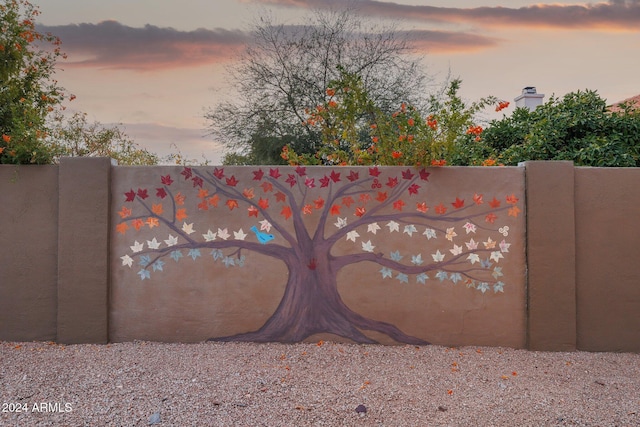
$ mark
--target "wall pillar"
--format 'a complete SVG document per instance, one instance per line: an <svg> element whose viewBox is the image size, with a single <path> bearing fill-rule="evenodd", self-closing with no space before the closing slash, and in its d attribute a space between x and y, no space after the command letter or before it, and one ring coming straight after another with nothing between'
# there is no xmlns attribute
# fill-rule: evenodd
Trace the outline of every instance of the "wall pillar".
<svg viewBox="0 0 640 427"><path fill-rule="evenodd" d="M109 214L111 158L62 158L59 167L58 267L58 294L57 341L63 343L108 343L109 250Z"/></svg>
<svg viewBox="0 0 640 427"><path fill-rule="evenodd" d="M527 226L528 302L528 346L529 350L550 351L571 351L576 349L576 251L575 244L574 167L571 161L532 161L524 163L526 174Z"/></svg>

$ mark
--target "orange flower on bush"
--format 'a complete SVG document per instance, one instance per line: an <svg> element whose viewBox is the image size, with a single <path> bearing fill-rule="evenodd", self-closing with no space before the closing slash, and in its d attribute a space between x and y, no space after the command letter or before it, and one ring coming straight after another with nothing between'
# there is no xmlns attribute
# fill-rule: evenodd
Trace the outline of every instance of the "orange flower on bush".
<svg viewBox="0 0 640 427"><path fill-rule="evenodd" d="M401 157L402 156L402 152L400 151L393 151L392 153L392 157L395 159L397 159Z"/></svg>
<svg viewBox="0 0 640 427"><path fill-rule="evenodd" d="M427 119L426 123L431 129L436 130L437 126L437 120L434 119L433 115L430 115Z"/></svg>
<svg viewBox="0 0 640 427"><path fill-rule="evenodd" d="M498 112L508 107L511 104L507 101L501 101L496 108L495 111Z"/></svg>
<svg viewBox="0 0 640 427"><path fill-rule="evenodd" d="M431 159L431 165L434 166L445 166L446 164L446 160L442 159L438 160L433 159L432 161Z"/></svg>
<svg viewBox="0 0 640 427"><path fill-rule="evenodd" d="M326 91L327 96L333 97L335 94L335 90L330 88L327 88Z"/></svg>
<svg viewBox="0 0 640 427"><path fill-rule="evenodd" d="M414 126L415 124L415 122L413 118L409 118L407 122L409 126Z"/></svg>
<svg viewBox="0 0 640 427"><path fill-rule="evenodd" d="M2 138L5 143L9 143L11 139L11 136L9 135L4 134L3 133Z"/></svg>

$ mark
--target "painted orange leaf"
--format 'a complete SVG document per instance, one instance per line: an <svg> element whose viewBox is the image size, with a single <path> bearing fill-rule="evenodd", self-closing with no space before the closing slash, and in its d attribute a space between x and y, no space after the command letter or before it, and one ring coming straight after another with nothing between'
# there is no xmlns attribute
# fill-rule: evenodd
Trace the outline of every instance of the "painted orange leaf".
<svg viewBox="0 0 640 427"><path fill-rule="evenodd" d="M197 206L199 210L208 210L208 204L207 200L202 200Z"/></svg>
<svg viewBox="0 0 640 427"><path fill-rule="evenodd" d="M186 212L186 208L182 208L177 210L175 215L177 220L180 221L188 217L187 213Z"/></svg>
<svg viewBox="0 0 640 427"><path fill-rule="evenodd" d="M269 200L267 199L260 198L258 202L259 207L264 210L268 209L269 207Z"/></svg>
<svg viewBox="0 0 640 427"><path fill-rule="evenodd" d="M366 203L371 200L371 197L369 193L362 193L359 198L361 202Z"/></svg>
<svg viewBox="0 0 640 427"><path fill-rule="evenodd" d="M248 209L248 215L249 217L253 216L257 218L259 213L259 210L254 206L250 206Z"/></svg>
<svg viewBox="0 0 640 427"><path fill-rule="evenodd" d="M491 207L492 208L496 208L500 207L501 203L501 202L494 197L489 203Z"/></svg>
<svg viewBox="0 0 640 427"><path fill-rule="evenodd" d="M475 203L476 204L478 205L483 204L483 195L481 194L476 194L478 193L474 194L473 199Z"/></svg>
<svg viewBox="0 0 640 427"><path fill-rule="evenodd" d="M423 203L418 203L416 204L416 208L419 212L426 213L428 210L429 209L427 205L426 206L426 202L421 202Z"/></svg>
<svg viewBox="0 0 640 427"><path fill-rule="evenodd" d="M213 196L208 199L209 206L210 205L216 207L217 207L220 199L218 195L216 194L213 195Z"/></svg>
<svg viewBox="0 0 640 427"><path fill-rule="evenodd" d="M129 227L128 227L127 223L123 222L124 223L121 223L116 226L116 231L124 235Z"/></svg>
<svg viewBox="0 0 640 427"><path fill-rule="evenodd" d="M508 216L510 216L517 217L518 215L521 211L517 206L513 206L513 207L508 209Z"/></svg>
<svg viewBox="0 0 640 427"><path fill-rule="evenodd" d="M357 207L355 210L355 215L359 217L362 217L366 212L366 211L365 207Z"/></svg>
<svg viewBox="0 0 640 427"><path fill-rule="evenodd" d="M519 199L513 194L511 195L506 196L506 202L509 204L515 204L517 203Z"/></svg>
<svg viewBox="0 0 640 427"><path fill-rule="evenodd" d="M153 213L159 216L163 214L163 207L161 203L159 204L153 204L151 209Z"/></svg>
<svg viewBox="0 0 640 427"><path fill-rule="evenodd" d="M340 212L341 206L336 204L331 207L330 212L331 215L340 215Z"/></svg>
<svg viewBox="0 0 640 427"><path fill-rule="evenodd" d="M435 207L435 210L437 214L445 214L447 210L447 208L442 204L444 203L441 203Z"/></svg>
<svg viewBox="0 0 640 427"><path fill-rule="evenodd" d="M279 202L285 202L286 200L286 195L283 193L279 191L275 193L276 201Z"/></svg>
<svg viewBox="0 0 640 427"><path fill-rule="evenodd" d="M232 210L239 207L237 200L233 199L229 199L228 201L227 199L226 206L231 210Z"/></svg>
<svg viewBox="0 0 640 427"><path fill-rule="evenodd" d="M405 206L405 202L401 200L398 200L393 203L393 207L395 210L402 211L403 207Z"/></svg>
<svg viewBox="0 0 640 427"><path fill-rule="evenodd" d="M459 199L457 196L456 199L452 204L456 209L462 208L464 205L464 199Z"/></svg>
<svg viewBox="0 0 640 427"><path fill-rule="evenodd" d="M198 192L198 196L197 197L201 199L204 199L208 197L208 190L206 189L200 188Z"/></svg>
<svg viewBox="0 0 640 427"><path fill-rule="evenodd" d="M144 221L141 219L136 219L132 221L132 225L136 230L140 230L144 225Z"/></svg>
<svg viewBox="0 0 640 427"><path fill-rule="evenodd" d="M307 204L303 206L302 210L303 214L307 215L312 213L312 209L313 209L312 205L308 204Z"/></svg>
<svg viewBox="0 0 640 427"><path fill-rule="evenodd" d="M282 216L286 219L289 219L292 215L292 211L290 207L288 206L284 206L280 212Z"/></svg>
<svg viewBox="0 0 640 427"><path fill-rule="evenodd" d="M266 182L266 181L262 183L261 186L263 190L263 192L270 192L273 190L273 186L270 182Z"/></svg>
<svg viewBox="0 0 640 427"><path fill-rule="evenodd" d="M177 205L184 205L184 200L185 202L186 197L179 192L180 193L177 193L175 197L175 201Z"/></svg>
<svg viewBox="0 0 640 427"><path fill-rule="evenodd" d="M151 230L151 228L159 226L159 221L157 218L153 217L149 217L148 219L147 217L146 223L149 227Z"/></svg>
<svg viewBox="0 0 640 427"><path fill-rule="evenodd" d="M324 205L324 198L323 200L320 196L318 199L314 200L314 204L316 209L321 209Z"/></svg>
<svg viewBox="0 0 640 427"><path fill-rule="evenodd" d="M497 218L496 214L490 213L486 215L485 220L485 221L493 224Z"/></svg>
<svg viewBox="0 0 640 427"><path fill-rule="evenodd" d="M387 193L385 192L378 192L376 199L376 200L380 202L384 202L387 198Z"/></svg>
<svg viewBox="0 0 640 427"><path fill-rule="evenodd" d="M342 204L346 206L348 209L354 202L354 200L349 196L347 196L342 198Z"/></svg>
<svg viewBox="0 0 640 427"><path fill-rule="evenodd" d="M123 218L123 219L128 217L131 216L132 210L127 208L123 206L121 210L117 213L121 216L119 217Z"/></svg>
<svg viewBox="0 0 640 427"><path fill-rule="evenodd" d="M254 189L252 188L248 188L243 191L243 196L248 199L253 199L254 197Z"/></svg>

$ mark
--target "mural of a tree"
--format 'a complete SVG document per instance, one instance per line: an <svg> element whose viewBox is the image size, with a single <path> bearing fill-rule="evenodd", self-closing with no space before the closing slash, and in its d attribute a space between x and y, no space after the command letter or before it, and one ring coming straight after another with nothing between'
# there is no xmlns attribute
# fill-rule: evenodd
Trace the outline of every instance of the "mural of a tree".
<svg viewBox="0 0 640 427"><path fill-rule="evenodd" d="M283 297L274 313L258 330L213 339L222 341L297 342L319 333L333 334L361 343L375 343L365 332L383 334L400 343L425 344L424 340L407 334L392 324L363 316L346 305L338 291L337 272L346 267L361 263L376 265L380 280L404 284L414 283L426 286L444 282L467 287L470 291L498 297L508 289L502 269L510 248L508 220L517 218L521 214L518 195L469 193L467 198L457 195L450 200L433 200L429 197L433 169L386 167L328 167L256 167L239 179L238 169L218 167L182 168L178 174L158 174L156 183L124 192L116 226L118 239L130 238L127 253L118 255L124 268L129 267L144 284L163 274L166 262L179 263L190 258L194 261L219 263L220 268L241 268L251 260L251 253L258 253L284 263L288 271ZM221 211L242 217L243 226L233 228L190 221L198 213ZM390 247L392 236L421 241L413 249ZM147 227L157 231L157 238L136 240L136 230Z"/></svg>

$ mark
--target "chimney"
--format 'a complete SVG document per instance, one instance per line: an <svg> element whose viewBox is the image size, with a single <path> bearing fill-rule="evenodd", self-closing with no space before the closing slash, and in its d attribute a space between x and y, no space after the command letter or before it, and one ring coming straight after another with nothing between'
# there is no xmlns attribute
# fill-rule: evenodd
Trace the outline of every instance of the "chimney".
<svg viewBox="0 0 640 427"><path fill-rule="evenodd" d="M521 95L515 98L516 108L527 108L531 111L535 110L537 106L541 105L543 101L544 94L538 94L535 87L530 86L523 88Z"/></svg>

